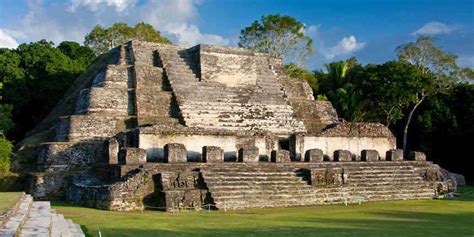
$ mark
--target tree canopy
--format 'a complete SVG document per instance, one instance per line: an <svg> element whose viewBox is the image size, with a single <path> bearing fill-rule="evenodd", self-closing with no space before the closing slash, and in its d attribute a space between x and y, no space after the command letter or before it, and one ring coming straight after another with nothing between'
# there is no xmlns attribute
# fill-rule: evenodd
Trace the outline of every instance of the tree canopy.
<svg viewBox="0 0 474 237"><path fill-rule="evenodd" d="M298 64L298 66L303 66L306 59L313 51L313 41L305 33L306 28L304 24L289 16L276 14L277 15L269 15L261 17L260 21L255 21L249 26L243 29L239 38L239 47L251 49L260 52L267 53L274 56L282 57L288 63L292 62Z"/></svg>
<svg viewBox="0 0 474 237"><path fill-rule="evenodd" d="M136 39L138 40L161 43L171 44L171 41L165 37L161 35L161 33L150 25L142 22L137 24L133 27L128 26L126 23L121 22L113 24L110 28L105 28L100 25L96 25L85 37L84 45L90 47L94 52L97 55L104 53L117 46L125 43L128 41Z"/></svg>
<svg viewBox="0 0 474 237"><path fill-rule="evenodd" d="M0 124L2 130L8 134L8 130L13 128L10 135L14 139L20 139L24 133L31 129L53 108L73 82L86 68L95 58L92 50L75 42L62 42L58 47L54 47L54 43L44 40L32 43L19 45L17 49L0 49L0 81L3 85L1 91L2 100L0 108L1 113Z"/></svg>

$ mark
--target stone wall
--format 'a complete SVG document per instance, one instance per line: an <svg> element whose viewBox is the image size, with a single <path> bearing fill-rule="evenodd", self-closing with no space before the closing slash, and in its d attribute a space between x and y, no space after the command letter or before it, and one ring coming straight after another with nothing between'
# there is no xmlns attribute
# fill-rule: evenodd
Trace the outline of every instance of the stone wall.
<svg viewBox="0 0 474 237"><path fill-rule="evenodd" d="M129 113L128 109L129 107L128 92L126 88L112 88L94 87L89 88L82 91L76 107L76 114L87 114L98 113L109 114L119 116L127 116Z"/></svg>
<svg viewBox="0 0 474 237"><path fill-rule="evenodd" d="M200 45L200 65L201 81L212 82L216 82L232 87L255 86L257 81L257 68L255 59L255 55L243 50L204 45Z"/></svg>
<svg viewBox="0 0 474 237"><path fill-rule="evenodd" d="M139 147L147 150L147 159L150 161L161 161L164 157L164 145L171 143L181 143L186 147L189 161L202 161L202 150L204 146L213 146L217 145L224 150L224 155L226 160L231 160L236 159L239 149L243 147L256 146L259 150L259 155L264 159L270 159L272 150L276 150L278 147L278 141L276 137L261 135L244 135L240 136L223 134L169 134L154 134L140 133L139 138Z"/></svg>
<svg viewBox="0 0 474 237"><path fill-rule="evenodd" d="M329 101L319 101L304 99L290 99L291 104L295 110L295 115L298 119L302 120L309 134L314 134L318 133L323 130L327 126L338 122L338 117L336 111L332 105Z"/></svg>
<svg viewBox="0 0 474 237"><path fill-rule="evenodd" d="M362 150L376 150L381 156L385 156L387 150L396 149L396 142L394 138L380 137L335 137L311 136L297 136L296 141L293 142L295 145L294 151L296 151L296 157L295 159L299 160L310 149L321 149L326 156L332 157L336 150L346 150L350 151L354 155L361 156Z"/></svg>
<svg viewBox="0 0 474 237"><path fill-rule="evenodd" d="M143 200L154 192L154 183L149 173L144 170L135 170L137 171L131 172L120 181L109 185L96 185L87 183L87 180L83 181L77 181L72 185L70 187L67 198L70 202L82 205L106 210L121 211L143 210L144 208Z"/></svg>
<svg viewBox="0 0 474 237"><path fill-rule="evenodd" d="M73 115L69 116L60 118L60 122L57 128L56 137L56 141L62 142L65 141L70 141L93 140L102 139L113 136L117 133L126 129L125 118L110 117L98 115Z"/></svg>
<svg viewBox="0 0 474 237"><path fill-rule="evenodd" d="M101 162L103 155L103 142L81 142L77 143L55 142L50 142L48 143L43 143L39 148L37 164L40 171L46 171L67 170L74 167L81 167Z"/></svg>

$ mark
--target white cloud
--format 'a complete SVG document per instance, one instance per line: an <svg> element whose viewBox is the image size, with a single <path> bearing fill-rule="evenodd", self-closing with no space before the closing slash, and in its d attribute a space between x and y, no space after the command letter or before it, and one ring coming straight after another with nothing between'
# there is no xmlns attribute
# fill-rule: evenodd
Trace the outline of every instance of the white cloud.
<svg viewBox="0 0 474 237"><path fill-rule="evenodd" d="M69 8L70 11L74 11L78 8L81 7L86 7L90 9L92 11L98 11L101 7L105 5L107 7L114 7L116 11L121 12L125 10L125 9L129 7L133 7L137 2L137 0L72 0L71 4Z"/></svg>
<svg viewBox="0 0 474 237"><path fill-rule="evenodd" d="M440 22L433 21L425 24L419 29L412 33L412 35L428 35L445 34L449 33L458 29L459 27L452 25L447 25Z"/></svg>
<svg viewBox="0 0 474 237"><path fill-rule="evenodd" d="M338 56L351 54L361 49L365 46L365 42L357 42L355 36L351 35L347 37L345 37L336 45L326 50L323 50L323 52L326 56L327 58L332 59Z"/></svg>
<svg viewBox="0 0 474 237"><path fill-rule="evenodd" d="M227 45L230 41L218 35L203 33L196 24L199 14L196 7L201 3L201 0L145 0L141 1L135 0L71 0L65 3L48 4L43 1L30 1L28 5L28 11L21 22L17 22L14 26L14 30L10 25L10 31L15 33L14 37L23 42L36 41L42 39L50 40L56 43L66 40L70 40L80 42L84 41L84 37L97 23L107 27L117 22L123 22L133 25L142 21L150 24L166 36L176 43L191 45L201 43Z"/></svg>
<svg viewBox="0 0 474 237"><path fill-rule="evenodd" d="M18 45L17 41L5 31L2 29L0 29L0 48L16 48Z"/></svg>

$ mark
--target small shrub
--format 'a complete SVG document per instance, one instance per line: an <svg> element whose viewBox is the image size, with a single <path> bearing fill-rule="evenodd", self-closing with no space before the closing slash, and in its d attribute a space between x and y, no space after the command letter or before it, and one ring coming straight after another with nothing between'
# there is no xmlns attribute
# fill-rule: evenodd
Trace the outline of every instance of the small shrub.
<svg viewBox="0 0 474 237"><path fill-rule="evenodd" d="M6 173L10 170L11 164L10 158L12 153L12 147L13 149L12 143L3 137L3 136L4 135L0 136L0 173Z"/></svg>

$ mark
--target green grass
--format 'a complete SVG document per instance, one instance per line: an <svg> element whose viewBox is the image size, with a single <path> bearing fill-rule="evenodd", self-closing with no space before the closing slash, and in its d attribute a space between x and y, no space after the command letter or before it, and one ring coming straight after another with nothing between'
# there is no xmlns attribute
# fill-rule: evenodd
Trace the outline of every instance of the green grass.
<svg viewBox="0 0 474 237"><path fill-rule="evenodd" d="M20 198L21 197L21 193L19 192L1 192L0 195L0 215L4 214L9 209L15 205Z"/></svg>
<svg viewBox="0 0 474 237"><path fill-rule="evenodd" d="M153 211L146 211L142 213L124 213L104 211L87 208L68 206L57 203L53 206L68 218L72 218L76 223L80 224L89 236L97 236L99 228L103 237L114 236L258 236L294 236L298 237L309 236L474 236L474 186L462 190L463 196L448 200L394 201L387 202L365 203L361 205L338 205L290 208L255 209L226 212L221 211L168 213Z"/></svg>

